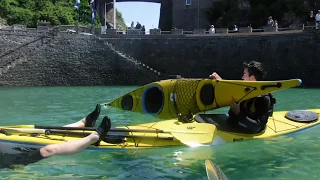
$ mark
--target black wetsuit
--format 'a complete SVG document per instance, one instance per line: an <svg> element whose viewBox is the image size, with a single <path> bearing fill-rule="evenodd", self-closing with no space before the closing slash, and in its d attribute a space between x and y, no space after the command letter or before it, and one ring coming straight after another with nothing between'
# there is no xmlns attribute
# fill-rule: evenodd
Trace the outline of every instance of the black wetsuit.
<svg viewBox="0 0 320 180"><path fill-rule="evenodd" d="M310 18L310 14L307 18L307 24L310 26L314 26L315 24L315 16L311 17Z"/></svg>
<svg viewBox="0 0 320 180"><path fill-rule="evenodd" d="M273 105L275 102L271 95L265 95L247 100L240 103L240 112L238 115L234 114L232 110L230 109L228 113L229 114L228 123L234 127L237 128L242 129L244 132L249 133L257 133L261 132L265 130L268 119L273 110Z"/></svg>
<svg viewBox="0 0 320 180"><path fill-rule="evenodd" d="M17 154L0 154L0 168L12 168L17 165L26 165L37 162L43 159L44 159L40 153L40 150L36 150L38 151L29 152L25 152Z"/></svg>

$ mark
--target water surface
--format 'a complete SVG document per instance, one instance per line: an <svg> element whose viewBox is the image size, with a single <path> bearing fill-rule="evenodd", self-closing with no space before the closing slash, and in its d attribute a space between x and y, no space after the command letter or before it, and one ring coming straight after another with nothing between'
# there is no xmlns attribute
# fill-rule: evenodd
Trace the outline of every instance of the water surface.
<svg viewBox="0 0 320 180"><path fill-rule="evenodd" d="M217 146L192 148L188 147L176 147L152 149L120 151L95 151L87 150L77 154L65 156L55 156L27 166L13 170L5 169L0 169L0 179L28 179L32 178L65 179L181 179L206 179L204 160L209 159L219 165L229 179L319 179L320 173L320 156L319 129L318 127L293 135L261 140L253 140ZM62 125L76 121L84 117L95 108L95 104L108 102L117 97L136 88L132 86L110 86L80 87L22 87L0 88L0 110L1 118L0 125L34 124L45 125ZM320 89L299 89L295 88L273 93L277 100L275 110L286 110L316 108L320 108ZM102 110L100 118L107 114L112 120L112 126L129 125L157 121L157 119L150 116L123 111L110 107ZM227 112L227 107L211 112Z"/></svg>

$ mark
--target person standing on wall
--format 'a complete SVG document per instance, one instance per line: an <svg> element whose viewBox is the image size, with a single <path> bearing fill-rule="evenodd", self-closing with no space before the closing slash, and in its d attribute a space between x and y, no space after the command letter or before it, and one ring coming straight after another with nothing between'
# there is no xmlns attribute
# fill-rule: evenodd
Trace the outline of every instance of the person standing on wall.
<svg viewBox="0 0 320 180"><path fill-rule="evenodd" d="M318 10L318 12L315 17L316 25L316 29L320 29L320 10Z"/></svg>

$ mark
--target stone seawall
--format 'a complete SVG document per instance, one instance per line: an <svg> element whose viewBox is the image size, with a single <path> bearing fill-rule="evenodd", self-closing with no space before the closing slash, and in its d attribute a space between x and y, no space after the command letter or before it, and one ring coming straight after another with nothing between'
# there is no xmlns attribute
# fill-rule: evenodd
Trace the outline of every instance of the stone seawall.
<svg viewBox="0 0 320 180"><path fill-rule="evenodd" d="M15 36L6 36L0 35L0 55L7 54L0 58L0 86L43 86L74 85L141 85L161 79L166 79L170 76L159 76L151 70L155 69L165 75L179 74L187 78L205 78L214 71L218 72L224 79L240 79L242 75L242 61L257 60L263 62L268 72L267 80L276 80L296 78L302 78L304 87L320 87L320 32L293 32L284 34L279 33L258 35L202 36L178 36L174 35L146 36L124 36L100 38L89 36L68 35L63 37L47 37L21 47L17 49L18 45L34 40L38 37L31 37L19 39Z"/></svg>
<svg viewBox="0 0 320 180"><path fill-rule="evenodd" d="M136 65L118 54L109 47L104 40L89 38L83 38L46 38L41 41L33 43L14 52L11 54L17 54L24 55L15 58L6 65L1 67L0 72L0 85L5 86L48 86L103 85L128 85L145 84L151 81L157 80L157 75L141 67ZM13 64L12 68L6 69ZM0 61L2 61L6 58L2 58Z"/></svg>
<svg viewBox="0 0 320 180"><path fill-rule="evenodd" d="M207 36L198 36L163 38L152 38L110 39L106 40L122 51L124 51L128 54L163 73L170 74L180 74L184 77L197 78L205 78L214 71L218 72L224 79L241 79L243 69L242 66L243 61L257 60L264 63L268 74L265 80L276 80L296 78L301 78L303 81L303 86L312 87L320 87L320 31L316 32L293 32L291 33L279 33L269 34L267 33L251 35Z"/></svg>

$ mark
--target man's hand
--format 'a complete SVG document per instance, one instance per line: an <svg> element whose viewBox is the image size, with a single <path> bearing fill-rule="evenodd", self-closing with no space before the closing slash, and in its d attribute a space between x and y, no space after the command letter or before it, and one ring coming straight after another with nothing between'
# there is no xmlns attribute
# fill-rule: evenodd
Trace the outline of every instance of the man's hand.
<svg viewBox="0 0 320 180"><path fill-rule="evenodd" d="M232 96L232 102L230 106L231 110L237 115L239 115L240 111L240 103L236 103L236 101Z"/></svg>
<svg viewBox="0 0 320 180"><path fill-rule="evenodd" d="M210 75L209 76L210 78L218 80L222 80L222 78L215 72L214 72Z"/></svg>

